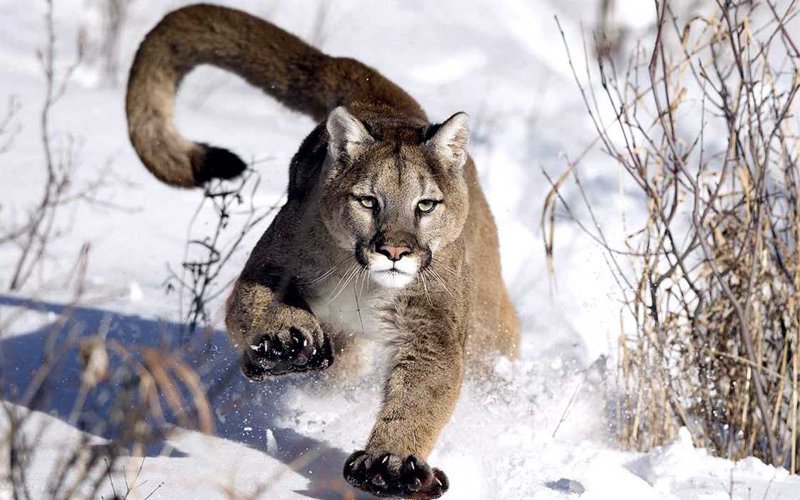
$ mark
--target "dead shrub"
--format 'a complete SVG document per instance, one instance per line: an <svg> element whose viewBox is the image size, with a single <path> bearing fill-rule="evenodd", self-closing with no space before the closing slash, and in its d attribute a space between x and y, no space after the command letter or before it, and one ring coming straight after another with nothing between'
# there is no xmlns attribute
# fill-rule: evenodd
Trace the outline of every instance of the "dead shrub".
<svg viewBox="0 0 800 500"><path fill-rule="evenodd" d="M229 261L241 248L241 244L248 234L277 211L279 204L262 208L255 205L254 201L260 182L260 175L249 167L241 177L233 181L213 180L204 186L203 196L188 226L184 256L180 272L168 267L168 277L165 283L167 291L178 290L181 317L186 325L187 333L194 332L198 326L208 328L212 323L210 304L231 290L233 279L225 279L224 271ZM213 222L211 230L195 227L202 214L213 214Z"/></svg>
<svg viewBox="0 0 800 500"><path fill-rule="evenodd" d="M796 41L799 7L795 1L778 7L774 1L716 1L705 13L679 17L668 0L656 0L657 29L650 44L638 45L624 73L600 49L592 67L587 59L587 76L598 84L583 85L573 65L574 75L598 134L597 142L619 167L646 217L642 226L625 234L624 247L614 248L595 219L590 232L605 248L608 262L624 297L619 363L620 400L616 406L616 428L622 444L643 451L673 438L681 426L688 427L696 444L733 459L756 456L794 472L800 471L798 412L800 389L800 207L800 168L798 164L800 57ZM594 214L573 162L552 187L542 220L548 255L553 253L553 223L566 180L574 179L592 218Z"/></svg>

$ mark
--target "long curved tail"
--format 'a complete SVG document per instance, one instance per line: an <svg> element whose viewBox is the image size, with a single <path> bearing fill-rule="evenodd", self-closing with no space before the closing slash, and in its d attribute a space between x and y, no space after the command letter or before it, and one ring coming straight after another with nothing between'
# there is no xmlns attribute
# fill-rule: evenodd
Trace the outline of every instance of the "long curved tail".
<svg viewBox="0 0 800 500"><path fill-rule="evenodd" d="M323 120L331 110L340 105L356 108L366 106L374 110L426 119L418 103L396 85L371 68L352 59L330 57L273 24L238 10L210 5L198 4L173 11L164 17L139 46L129 77L126 100L129 136L140 159L156 177L168 184L186 187L197 186L212 178L232 178L240 173L246 166L236 155L226 150L186 140L176 129L173 116L176 91L182 78L197 65L211 64L235 73L292 109L309 115L317 121Z"/></svg>

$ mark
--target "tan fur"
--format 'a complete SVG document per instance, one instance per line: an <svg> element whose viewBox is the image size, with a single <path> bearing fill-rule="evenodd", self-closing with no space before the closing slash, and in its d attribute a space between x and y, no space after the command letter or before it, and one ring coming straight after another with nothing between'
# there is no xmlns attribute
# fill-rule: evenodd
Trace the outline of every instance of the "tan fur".
<svg viewBox="0 0 800 500"><path fill-rule="evenodd" d="M501 276L496 228L467 151L469 133L468 118L461 112L440 125L431 126L418 104L397 86L357 60L328 57L270 23L233 9L198 4L170 13L148 35L138 50L129 81L127 103L130 139L143 162L160 180L178 186L195 186L212 177L234 177L244 165L232 153L184 140L173 125L174 97L181 78L197 64L209 63L233 71L286 105L322 121L302 144L291 164L288 200L254 249L228 301L227 327L234 343L241 348L243 373L253 379L326 368L335 360L348 359L348 369L354 369L359 356L348 355L363 342L377 342L388 349L390 362L382 407L364 451L354 453L345 466L345 477L354 485L378 495L435 498L448 489L446 475L423 462L452 413L464 374L486 373L496 355L518 356L518 321Z"/></svg>

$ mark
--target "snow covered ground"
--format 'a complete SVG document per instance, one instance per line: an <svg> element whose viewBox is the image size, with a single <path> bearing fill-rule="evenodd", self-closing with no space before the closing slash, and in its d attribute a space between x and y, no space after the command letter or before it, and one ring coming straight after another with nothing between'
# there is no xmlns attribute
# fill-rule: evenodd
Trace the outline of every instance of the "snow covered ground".
<svg viewBox="0 0 800 500"><path fill-rule="evenodd" d="M643 454L616 450L604 413L605 364L594 360L614 353L619 332L619 304L600 249L571 222L558 223L555 279L548 278L539 223L543 199L549 187L542 170L555 175L592 140L591 128L571 78L553 16L559 16L572 47L581 47L580 24L593 25L594 3L571 0L508 1L470 0L379 2L336 0L321 17L318 1L221 1L263 16L321 46L328 53L354 57L379 69L418 99L435 121L462 109L472 115L475 127L472 152L499 226L505 276L523 322L522 361L500 363L495 386L466 385L454 415L429 461L449 474L453 499L580 498L614 499L685 498L800 499L800 479L751 459L736 463L708 456L683 435L672 445ZM123 110L124 87L105 84L97 60L80 66L52 114L56 147L76 139L77 186L109 171L95 203L73 203L55 223L59 234L41 269L21 294L0 293L0 326L13 317L10 334L0 340L3 395L15 402L40 362L48 340L75 332L93 333L107 326L109 339L152 347L181 328L178 295L164 291L168 269L181 267L188 227L202 194L165 187L145 171L128 143ZM153 498L220 498L262 490L263 498L334 498L357 494L340 479L344 457L364 443L379 399L379 385L367 379L327 390L294 380L251 385L238 376L235 355L221 331L214 331L200 372L207 387L223 380L225 389L214 396L216 437L176 427L157 451L148 454L130 498L144 498L159 484ZM264 177L251 202L261 209L281 201L289 159L313 123L290 112L235 77L204 67L188 77L178 102L178 123L188 137L228 147L257 164ZM0 230L22 220L39 195L43 177L38 115L45 88L35 52L44 44L44 2L0 1L0 22L6 37L0 48L0 102L13 95L22 106L12 125L18 131L9 150L0 155ZM23 431L32 435L43 425L46 434L28 480L32 492L41 494L61 450L82 437L69 418L80 383L77 361L65 360L53 382L57 398L41 403ZM99 0L54 0L59 70L65 69L74 56L76 34L83 27L91 40L99 35ZM603 224L614 225L625 203L617 195L617 170L597 152L584 161L582 175ZM127 67L139 41L164 13L187 2L164 0L135 0L121 34L120 50L123 69ZM64 308L73 293L63 282L84 243L90 243L85 292L79 307ZM219 280L223 284L237 274L266 221L249 234ZM652 14L650 3L630 0L618 3L632 27L645 26ZM0 244L0 289L6 289L18 247ZM203 210L194 226L194 235L213 228L213 212ZM132 457L125 464L128 477L139 468L142 458ZM220 329L222 296L211 305ZM66 325L53 326L62 315L71 318ZM10 494L0 482L0 499ZM575 481L572 493L562 479Z"/></svg>

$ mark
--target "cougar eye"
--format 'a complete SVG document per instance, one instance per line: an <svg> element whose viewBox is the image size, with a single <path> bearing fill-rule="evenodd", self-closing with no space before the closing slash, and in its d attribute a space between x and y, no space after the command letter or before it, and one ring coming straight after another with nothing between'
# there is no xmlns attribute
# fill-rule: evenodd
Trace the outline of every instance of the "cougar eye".
<svg viewBox="0 0 800 500"><path fill-rule="evenodd" d="M369 209L373 209L377 207L377 201L374 197L368 196L356 196L356 200L364 207Z"/></svg>
<svg viewBox="0 0 800 500"><path fill-rule="evenodd" d="M420 200L417 205L418 210L423 213L428 213L432 212L439 202L435 200Z"/></svg>

